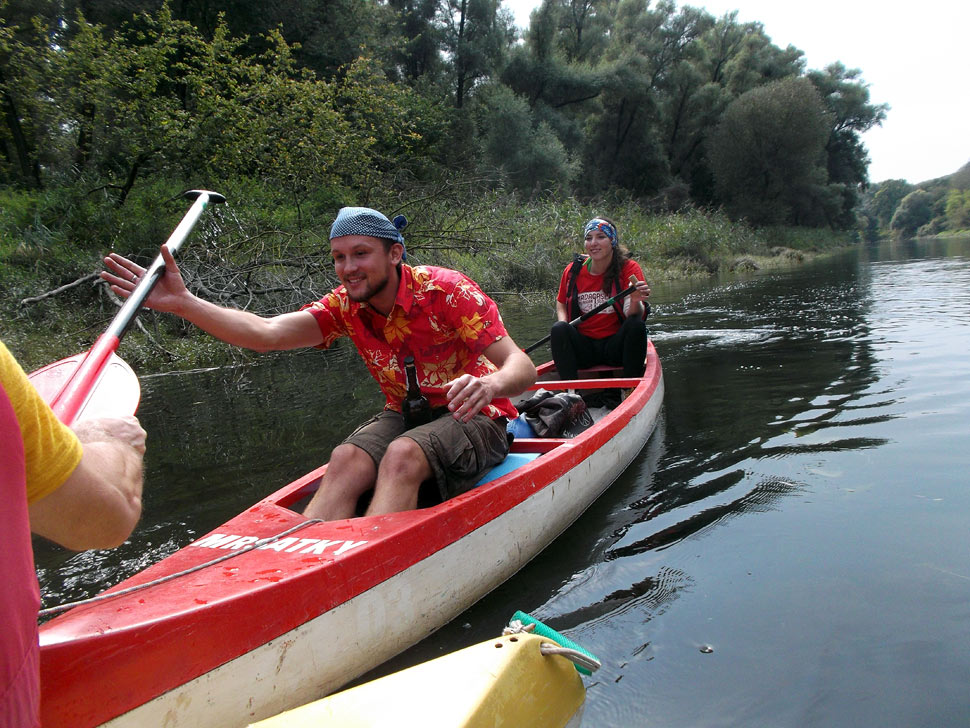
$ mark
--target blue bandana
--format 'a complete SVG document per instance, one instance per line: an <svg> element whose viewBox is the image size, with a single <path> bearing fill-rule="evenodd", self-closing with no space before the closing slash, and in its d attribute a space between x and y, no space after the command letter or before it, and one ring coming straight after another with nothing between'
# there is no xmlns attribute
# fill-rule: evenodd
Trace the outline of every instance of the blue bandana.
<svg viewBox="0 0 970 728"><path fill-rule="evenodd" d="M598 230L604 233L611 241L611 246L615 248L617 245L617 234L615 228L608 221L598 218L594 218L587 223L584 229L584 237L594 230Z"/></svg>
<svg viewBox="0 0 970 728"><path fill-rule="evenodd" d="M362 207L345 207L340 209L337 216L332 225L329 236L331 240L335 238L350 235L360 235L385 239L404 245L404 238L401 232L407 225L408 221L404 215L397 215L392 222L383 214L370 208Z"/></svg>

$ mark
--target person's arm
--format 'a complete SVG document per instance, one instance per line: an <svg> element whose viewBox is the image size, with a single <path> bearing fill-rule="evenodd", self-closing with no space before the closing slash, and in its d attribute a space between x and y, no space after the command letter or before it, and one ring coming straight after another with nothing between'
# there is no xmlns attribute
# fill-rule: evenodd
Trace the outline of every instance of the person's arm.
<svg viewBox="0 0 970 728"><path fill-rule="evenodd" d="M177 265L167 246L162 245L161 252L165 265L165 272L145 302L147 307L179 316L226 343L258 351L285 350L320 345L324 339L312 314L303 310L266 318L245 311L222 307L199 298L186 288ZM145 271L143 267L113 252L104 262L110 270L102 272L101 277L110 283L113 291L124 298L129 297Z"/></svg>
<svg viewBox="0 0 970 728"><path fill-rule="evenodd" d="M453 416L466 422L496 398L517 396L536 381L537 376L536 369L530 357L521 350L509 336L505 336L491 343L483 352L486 358L498 367L497 371L481 377L465 374L451 382L446 393Z"/></svg>
<svg viewBox="0 0 970 728"><path fill-rule="evenodd" d="M630 293L624 304L624 311L627 316L638 316L644 319L649 312L649 304L647 300L651 292L640 265L633 259L627 261L623 271L628 277L628 286L636 286L636 290Z"/></svg>
<svg viewBox="0 0 970 728"><path fill-rule="evenodd" d="M141 515L142 469L146 435L135 417L83 420L73 427L82 444L83 452L79 463L61 486L29 506L30 525L33 532L73 550L115 547L124 542L132 532Z"/></svg>
<svg viewBox="0 0 970 728"><path fill-rule="evenodd" d="M636 290L629 294L629 307L626 315L645 317L646 307L646 302L650 295L650 289L645 280L638 280L637 275L631 275L629 279L629 286L636 286Z"/></svg>
<svg viewBox="0 0 970 728"><path fill-rule="evenodd" d="M574 269L574 264L566 267L561 276L556 298L556 311L557 321L569 321L569 312L567 303L568 299L568 289L570 277L573 273L578 274L578 270Z"/></svg>

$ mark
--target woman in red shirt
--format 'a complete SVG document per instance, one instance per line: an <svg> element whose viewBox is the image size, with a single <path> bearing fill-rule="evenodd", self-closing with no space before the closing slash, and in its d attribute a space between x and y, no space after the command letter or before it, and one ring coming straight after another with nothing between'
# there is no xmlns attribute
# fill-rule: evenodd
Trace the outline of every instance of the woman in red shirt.
<svg viewBox="0 0 970 728"><path fill-rule="evenodd" d="M563 272L557 297L557 321L550 330L552 355L561 379L577 379L579 369L601 364L622 366L624 377L638 377L643 375L648 335L643 322L650 310L647 300L651 292L639 264L631 258L628 249L619 243L616 224L607 218L597 217L587 223L584 230L586 256L578 256ZM626 297L574 326L568 322L588 312L631 285L636 285L636 289Z"/></svg>

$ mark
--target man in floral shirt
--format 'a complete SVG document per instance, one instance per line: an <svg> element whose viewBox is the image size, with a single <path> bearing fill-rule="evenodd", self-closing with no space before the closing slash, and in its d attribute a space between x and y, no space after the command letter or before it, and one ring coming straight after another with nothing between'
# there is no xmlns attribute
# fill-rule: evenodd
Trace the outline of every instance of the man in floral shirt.
<svg viewBox="0 0 970 728"><path fill-rule="evenodd" d="M165 274L145 304L151 308L177 314L225 342L259 351L284 350L310 346L326 348L343 335L351 338L387 399L385 409L350 435L333 452L320 486L304 514L328 520L353 517L360 495L374 489L367 516L416 508L421 483L433 480L442 500L470 489L484 471L503 460L508 450L505 422L518 414L508 397L519 394L536 380L535 366L508 335L495 304L472 280L454 270L429 266L411 267L404 262L403 216L393 222L370 208L342 208L330 230L331 251L340 287L298 311L267 318L243 311L221 307L196 297L187 290L172 256L163 244ZM406 389L404 358L414 356L422 390L439 416L427 424L407 430L400 410ZM110 270L101 274L119 295L128 297L145 270L126 258L113 254L104 260Z"/></svg>

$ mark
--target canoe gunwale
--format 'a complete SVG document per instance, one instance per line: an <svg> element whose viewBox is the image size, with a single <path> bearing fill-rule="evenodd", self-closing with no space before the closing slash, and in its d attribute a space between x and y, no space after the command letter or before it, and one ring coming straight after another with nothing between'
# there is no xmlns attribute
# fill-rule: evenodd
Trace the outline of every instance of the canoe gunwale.
<svg viewBox="0 0 970 728"><path fill-rule="evenodd" d="M441 504L418 511L308 525L301 533L307 538L333 539L337 533L345 544L367 539L368 545L333 558L283 560L277 551L251 551L239 555L236 581L254 580L244 592L218 596L203 603L191 603L213 585L232 579L215 573L210 583L200 577L160 586L147 597L125 596L106 607L94 605L73 610L41 626L43 684L57 686L57 695L45 690L45 726L96 724L158 699L168 691L190 684L205 686L220 669L269 644L287 642L287 635L303 634L311 622L327 623L327 613L363 600L373 609L373 590L391 585L398 590L409 572L431 570L439 551L461 553L460 542L484 539L487 532L504 533L502 523L516 523L516 511L528 503L551 502L556 488L577 489L572 481L588 483L588 492L576 497L576 507L556 512L558 522L544 523L524 553L510 559L477 590L467 585L467 594L449 594L436 618L457 614L514 573L575 520L642 449L658 416L663 390L662 372L651 342L644 379L604 379L555 382L556 388L615 388L634 383L630 395L594 427L568 440L530 438L514 441L513 452L542 452L541 456L496 479ZM188 548L205 539L249 522L284 530L302 517L288 508L315 488L326 468L325 464L266 497L226 524L114 588L118 589L206 558L205 549ZM82 685L69 685L74 665L95 666L107 689L99 701ZM442 622L431 628L405 626L387 658L435 630ZM608 482L599 482L589 463L597 453L610 471ZM255 576L254 565L268 572L292 569L274 581ZM281 612L265 620L265 603L272 593ZM624 432L629 421L642 421L646 433ZM128 654L124 668L113 663L120 654ZM621 443L628 450L607 457ZM533 389L551 386L553 382L537 382ZM136 684L121 684L137 674Z"/></svg>

